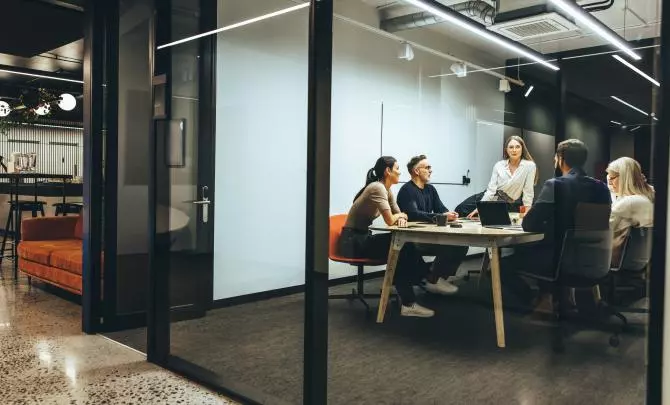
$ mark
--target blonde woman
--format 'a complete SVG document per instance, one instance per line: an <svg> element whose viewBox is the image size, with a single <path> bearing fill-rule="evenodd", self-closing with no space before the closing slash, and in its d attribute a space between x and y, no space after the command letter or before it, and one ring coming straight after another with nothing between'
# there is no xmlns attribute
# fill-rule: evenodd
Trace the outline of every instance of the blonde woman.
<svg viewBox="0 0 670 405"><path fill-rule="evenodd" d="M521 198L524 206L529 207L532 205L534 197L534 187L537 183L538 177L537 167L522 138L518 136L511 136L505 143L503 153L503 159L495 164L489 184L480 201L504 201L511 204ZM466 216L471 219L479 213L475 209Z"/></svg>
<svg viewBox="0 0 670 405"><path fill-rule="evenodd" d="M653 225L653 216L654 190L647 182L641 170L639 163L630 157L622 157L611 162L606 169L608 186L613 194L614 198L610 220L610 226L614 234L612 264L619 263L621 256L623 244L632 227L648 227Z"/></svg>

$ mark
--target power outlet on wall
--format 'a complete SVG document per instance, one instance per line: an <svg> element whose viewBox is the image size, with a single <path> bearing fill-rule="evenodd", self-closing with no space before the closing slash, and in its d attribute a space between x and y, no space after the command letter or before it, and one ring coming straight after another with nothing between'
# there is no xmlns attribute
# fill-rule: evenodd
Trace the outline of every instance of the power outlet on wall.
<svg viewBox="0 0 670 405"><path fill-rule="evenodd" d="M469 169L466 174L467 175L462 176L462 184L467 186L468 185L470 184L471 180L469 176Z"/></svg>

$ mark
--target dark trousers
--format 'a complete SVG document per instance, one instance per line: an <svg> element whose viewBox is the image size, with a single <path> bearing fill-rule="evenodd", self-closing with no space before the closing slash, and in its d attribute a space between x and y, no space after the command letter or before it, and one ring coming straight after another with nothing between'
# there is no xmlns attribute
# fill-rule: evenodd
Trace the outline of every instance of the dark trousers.
<svg viewBox="0 0 670 405"><path fill-rule="evenodd" d="M543 277L550 278L554 277L554 251L553 246L545 244L529 244L525 245L514 246L515 252L511 255L501 259L501 281L506 290L510 291L518 297L523 303L530 304L533 298L532 290L528 283L522 279L517 272L521 271ZM545 291L547 283L539 282L540 289Z"/></svg>
<svg viewBox="0 0 670 405"><path fill-rule="evenodd" d="M516 273L521 271L550 279L556 278L556 267L554 255L560 247L555 247L546 241L536 244L522 245L515 247L515 254L501 259L501 282L505 288L517 296L523 303L530 304L533 298L533 294L530 285ZM541 294L561 294L561 301L566 308L572 306L572 294L568 285L572 285L569 275L561 275L560 279L553 281L544 281L540 279L537 284ZM586 289L576 289L574 296L575 304L580 311L591 311L595 308L591 288Z"/></svg>
<svg viewBox="0 0 670 405"><path fill-rule="evenodd" d="M418 244L417 247L419 254L423 256L435 256L435 260L432 264L431 269L432 282L435 282L440 277L446 280L449 277L455 275L467 254L469 247L465 246L437 245L427 244Z"/></svg>
<svg viewBox="0 0 670 405"><path fill-rule="evenodd" d="M418 252L415 245L407 242L400 251L393 280L403 305L410 305L417 301L412 287L422 281L428 271L428 266ZM367 258L379 260L387 260L391 241L391 233L385 233L375 234L344 228L339 240L339 252L346 257L359 258Z"/></svg>

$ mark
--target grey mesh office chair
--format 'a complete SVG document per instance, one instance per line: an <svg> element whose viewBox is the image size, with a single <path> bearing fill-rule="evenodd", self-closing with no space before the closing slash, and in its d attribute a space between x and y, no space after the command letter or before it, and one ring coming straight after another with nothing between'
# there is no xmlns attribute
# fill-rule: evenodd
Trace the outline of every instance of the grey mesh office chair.
<svg viewBox="0 0 670 405"><path fill-rule="evenodd" d="M554 317L558 324L553 344L556 351L564 351L563 339L566 334L565 321L569 312L568 292L573 288L578 289L588 288L592 289L598 312L598 322L613 315L620 319L626 325L626 319L603 301L600 295L599 284L606 280L610 269L612 249L612 232L608 229L593 230L587 229L572 229L565 232L553 275L543 276L526 272L519 272L521 275L548 283L551 287L553 303ZM611 335L609 343L615 347L619 344L620 327ZM604 321L602 327L609 329Z"/></svg>
<svg viewBox="0 0 670 405"><path fill-rule="evenodd" d="M616 294L620 286L624 289L629 286L634 286L641 283L646 297L646 283L648 267L651 258L653 227L637 227L631 229L624 243L620 263L614 263L612 264L608 298L611 302L619 302L619 298ZM640 308L627 308L621 309L623 312L640 313L648 313L648 309Z"/></svg>

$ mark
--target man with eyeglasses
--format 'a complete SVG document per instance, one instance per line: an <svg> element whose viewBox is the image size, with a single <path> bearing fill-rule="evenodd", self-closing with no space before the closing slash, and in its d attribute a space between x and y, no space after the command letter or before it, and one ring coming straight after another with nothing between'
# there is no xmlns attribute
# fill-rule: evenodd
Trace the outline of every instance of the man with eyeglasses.
<svg viewBox="0 0 670 405"><path fill-rule="evenodd" d="M429 163L426 155L419 155L412 158L407 165L408 171L411 176L411 180L402 186L397 196L397 202L401 210L407 214L409 221L434 222L437 215L446 214L449 222L458 218L458 214L447 209L440 199L435 187L429 183L432 172L432 168ZM431 267L431 271L426 280L426 290L432 293L446 295L454 294L458 291L458 287L449 282L448 278L454 275L468 252L468 247L441 245L419 244L417 246L421 254L427 256L437 256Z"/></svg>

